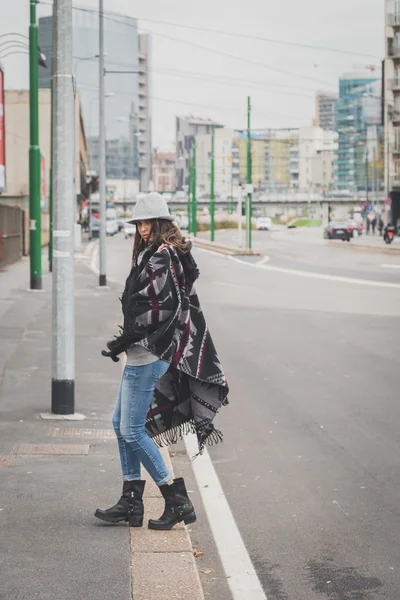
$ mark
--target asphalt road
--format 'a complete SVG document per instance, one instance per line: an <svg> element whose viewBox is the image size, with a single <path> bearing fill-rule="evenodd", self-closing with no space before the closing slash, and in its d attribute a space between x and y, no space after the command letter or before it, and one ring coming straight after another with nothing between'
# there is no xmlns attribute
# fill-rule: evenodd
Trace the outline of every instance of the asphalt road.
<svg viewBox="0 0 400 600"><path fill-rule="evenodd" d="M269 600L398 600L400 596L400 392L400 288L354 283L349 277L400 283L400 274L379 265L400 263L399 257L350 252L314 243L287 242L266 237L270 264L285 266L277 261L289 260L291 269L341 275L348 280L328 280L254 268L197 250L196 255L202 275L198 287L203 308L231 386L230 405L222 410L217 422L224 432L224 443L209 450L238 527ZM122 282L129 269L131 243L120 236L108 241L108 276ZM192 529L214 561L215 551L205 518ZM217 595L212 582L205 584L206 597L229 599L220 565L215 557L216 581L221 580L221 592Z"/></svg>
<svg viewBox="0 0 400 600"><path fill-rule="evenodd" d="M253 248L262 254L268 256L270 265L286 268L294 268L314 272L358 278L359 277L382 281L400 282L400 255L386 253L366 252L350 248L347 242L338 242L338 247L332 247L324 240L320 229L297 229L289 230L283 228L277 231L253 231ZM238 235L237 230L216 231L216 241L232 245L238 245ZM387 251L387 247L379 236L375 236L374 242L383 249ZM363 243L368 240L365 235L355 241L351 241L349 245L354 245L358 242ZM208 233L201 233L202 237L209 238Z"/></svg>

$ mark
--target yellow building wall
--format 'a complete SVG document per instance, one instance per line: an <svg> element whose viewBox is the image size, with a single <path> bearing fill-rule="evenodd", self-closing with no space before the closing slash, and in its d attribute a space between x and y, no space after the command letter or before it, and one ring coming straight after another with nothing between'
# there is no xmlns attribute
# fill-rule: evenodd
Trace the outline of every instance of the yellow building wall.
<svg viewBox="0 0 400 600"><path fill-rule="evenodd" d="M251 141L252 163L252 182L254 187L258 188L261 182L265 181L266 174L265 171L265 141L261 140L253 139ZM240 178L242 182L246 182L247 176L247 139L242 138L234 140L239 150L239 160Z"/></svg>

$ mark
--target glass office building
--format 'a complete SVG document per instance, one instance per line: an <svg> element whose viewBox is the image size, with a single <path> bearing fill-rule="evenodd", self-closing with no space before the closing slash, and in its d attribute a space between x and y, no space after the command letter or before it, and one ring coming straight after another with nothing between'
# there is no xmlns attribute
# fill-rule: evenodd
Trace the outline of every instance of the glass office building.
<svg viewBox="0 0 400 600"><path fill-rule="evenodd" d="M107 150L113 154L106 161L107 178L139 178L138 133L139 97L139 73L127 73L127 71L137 71L139 67L139 37L137 27L137 20L129 16L106 12L104 18L105 64L106 68L105 85L105 115ZM99 21L98 12L94 9L73 8L73 66L77 90L80 94L89 152L89 164L91 169L98 170L98 152L91 152L98 138L99 68L98 64L99 42ZM49 88L52 69L52 16L39 18L39 45L48 58L48 70L41 69L39 84L41 88ZM126 73L112 73L108 71L123 71Z"/></svg>
<svg viewBox="0 0 400 600"><path fill-rule="evenodd" d="M372 190L373 182L369 175L369 164L378 150L379 143L381 116L380 79L369 71L345 73L340 79L339 86L339 99L335 108L335 130L338 135L338 143L334 165L334 175L335 187L340 190L347 190L351 192L366 191L368 182L368 188Z"/></svg>

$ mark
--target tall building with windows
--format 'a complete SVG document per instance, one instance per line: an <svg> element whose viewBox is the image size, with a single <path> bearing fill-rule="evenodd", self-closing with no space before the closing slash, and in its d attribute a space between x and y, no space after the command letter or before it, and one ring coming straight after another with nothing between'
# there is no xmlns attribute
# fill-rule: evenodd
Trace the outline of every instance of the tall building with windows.
<svg viewBox="0 0 400 600"><path fill-rule="evenodd" d="M139 36L137 19L122 14L106 12L104 19L105 66L106 70L105 81L106 98L105 103L105 120L106 138L109 150L116 153L114 159L107 161L107 178L120 177L121 170L117 164L119 157L130 177L141 178L144 191L148 190L151 177L151 114L149 101L150 77L148 66L150 55L150 41L148 36ZM76 86L81 98L83 114L90 147L95 150L98 138L99 116L98 112L99 80L98 58L99 46L98 11L73 7L73 70L76 82ZM41 69L39 75L39 84L41 88L49 88L52 69L52 16L39 18L39 45L48 58L48 69ZM94 150L89 156L97 155ZM124 155L117 155L121 150Z"/></svg>
<svg viewBox="0 0 400 600"><path fill-rule="evenodd" d="M335 156L336 139L337 135L334 131L325 130L320 127L302 127L299 132L299 189L302 191L327 191L332 187L333 181L333 163Z"/></svg>
<svg viewBox="0 0 400 600"><path fill-rule="evenodd" d="M213 123L216 129L223 127L222 125L218 124L211 120L192 116L187 117L176 117L176 152L177 156L176 167L176 180L177 190L182 190L188 185L189 167L189 157L193 144L194 140L197 135L206 135L211 133L211 127Z"/></svg>
<svg viewBox="0 0 400 600"><path fill-rule="evenodd" d="M151 104L150 100L151 92L151 79L150 75L151 53L151 42L149 34L139 34L139 112L139 159L140 189L144 192L150 191L150 182L152 178L152 134L151 127L152 123L151 116Z"/></svg>
<svg viewBox="0 0 400 600"><path fill-rule="evenodd" d="M339 81L339 100L336 105L335 112L335 128L338 138L334 168L335 187L340 190L348 190L354 193L373 189L373 178L369 176L370 164L379 151L379 142L381 134L381 84L379 75L370 70L349 72L342 75Z"/></svg>
<svg viewBox="0 0 400 600"><path fill-rule="evenodd" d="M384 93L383 106L385 144L384 149L385 167L384 171L385 189L385 195L391 197L391 219L396 225L400 217L400 0L385 0L385 52L383 86Z"/></svg>
<svg viewBox="0 0 400 600"><path fill-rule="evenodd" d="M338 100L338 95L335 93L322 91L316 92L316 115L313 121L313 125L321 128L327 130L334 130L334 124L335 106Z"/></svg>
<svg viewBox="0 0 400 600"><path fill-rule="evenodd" d="M266 152L265 156L267 167L266 166L267 180L267 188L271 190L280 190L284 191L298 188L299 182L299 133L298 129L289 129L287 130L271 130L268 134L266 145Z"/></svg>
<svg viewBox="0 0 400 600"><path fill-rule="evenodd" d="M215 197L223 200L227 200L231 193L232 185L232 147L234 136L234 130L227 128L216 128L214 136L214 185ZM212 133L196 135L196 165L197 169L196 176L197 188L199 197L210 197L211 171Z"/></svg>
<svg viewBox="0 0 400 600"><path fill-rule="evenodd" d="M176 188L176 152L160 152L155 148L153 152L152 165L152 178L154 190L161 193L166 192L175 192Z"/></svg>

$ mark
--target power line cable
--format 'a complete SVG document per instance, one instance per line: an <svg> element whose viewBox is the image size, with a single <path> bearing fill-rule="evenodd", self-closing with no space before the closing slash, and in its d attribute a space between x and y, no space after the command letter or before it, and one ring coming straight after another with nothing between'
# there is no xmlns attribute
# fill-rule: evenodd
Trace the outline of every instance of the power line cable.
<svg viewBox="0 0 400 600"><path fill-rule="evenodd" d="M371 58L380 61L381 57L374 55L347 50L297 42L247 34L239 32L235 32L229 31L174 22L151 19L143 17L130 17L130 18L157 24L198 31L246 39L253 41L259 41L309 49L323 51L345 55L351 55L360 57ZM125 17L130 16L106 11L104 16L114 15L113 20L127 26L127 22L115 18L116 16ZM94 9L90 9L77 5L73 5L73 9L85 12L97 13L98 11ZM41 1L41 4L53 5L52 2Z"/></svg>
<svg viewBox="0 0 400 600"><path fill-rule="evenodd" d="M263 63L232 54L196 43L180 39L175 37L149 30L143 29L144 32L160 37L162 37L176 43L179 43L200 49L204 51L210 52L236 60L250 64L279 73L317 82L318 83L331 86L333 84L313 77L302 75L296 72L289 71ZM136 31L138 27L110 16L106 12L103 17L109 21L113 21L122 25L134 28ZM97 10L80 7L75 5L73 9L92 14L98 14ZM43 1L42 4L52 5L54 3Z"/></svg>

